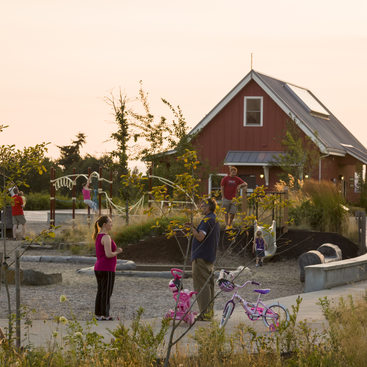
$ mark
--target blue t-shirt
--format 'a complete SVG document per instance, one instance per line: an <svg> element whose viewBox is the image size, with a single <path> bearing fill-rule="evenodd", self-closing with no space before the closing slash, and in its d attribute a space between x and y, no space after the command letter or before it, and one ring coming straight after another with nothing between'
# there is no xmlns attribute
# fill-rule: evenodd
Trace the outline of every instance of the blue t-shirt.
<svg viewBox="0 0 367 367"><path fill-rule="evenodd" d="M201 242L194 237L192 244L191 257L192 262L195 259L200 258L210 263L214 263L216 258L216 252L219 241L220 235L220 229L219 224L216 220L216 215L213 213L209 213L202 220L197 228L197 231L200 232L200 231L204 232L205 236L204 240Z"/></svg>

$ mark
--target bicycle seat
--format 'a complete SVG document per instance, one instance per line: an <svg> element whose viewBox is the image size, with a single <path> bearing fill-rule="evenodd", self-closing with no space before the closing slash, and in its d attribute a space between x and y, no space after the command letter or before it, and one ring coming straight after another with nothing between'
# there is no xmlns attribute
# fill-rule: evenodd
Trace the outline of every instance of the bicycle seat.
<svg viewBox="0 0 367 367"><path fill-rule="evenodd" d="M268 294L270 291L270 289L256 289L252 291L262 294Z"/></svg>

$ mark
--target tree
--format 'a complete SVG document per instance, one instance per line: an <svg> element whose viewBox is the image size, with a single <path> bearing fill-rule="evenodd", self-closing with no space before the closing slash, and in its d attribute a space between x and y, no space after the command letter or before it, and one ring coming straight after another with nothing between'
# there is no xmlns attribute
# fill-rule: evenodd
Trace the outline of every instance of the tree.
<svg viewBox="0 0 367 367"><path fill-rule="evenodd" d="M117 148L111 152L111 157L117 159L118 163L116 167L116 170L118 174L118 177L125 177L129 175L128 160L128 143L130 138L129 131L129 126L128 121L126 117L126 98L122 96L121 90L119 96L117 100L112 96L106 100L113 108L115 117L115 121L118 127L117 131L111 134L111 138L117 143ZM129 185L122 185L120 192L125 202L125 208L126 222L128 225L129 219L129 202L131 194L131 189Z"/></svg>
<svg viewBox="0 0 367 367"><path fill-rule="evenodd" d="M132 136L135 143L142 139L143 144L136 144L135 155L134 159L143 159L147 161L152 157L160 153L165 150L176 149L178 146L187 143L187 133L188 127L180 106L175 107L166 100L162 98L162 102L168 107L173 115L173 118L170 122L165 116L161 116L157 119L151 112L148 100L148 94L144 92L141 80L140 82L139 95L138 100L142 105L144 113L138 113L131 109L126 112L131 118Z"/></svg>
<svg viewBox="0 0 367 367"><path fill-rule="evenodd" d="M60 157L57 163L62 166L66 169L70 168L82 159L80 155L80 149L86 141L86 135L83 133L78 133L76 136L76 140L72 141L72 145L60 146L57 147L60 149Z"/></svg>
<svg viewBox="0 0 367 367"><path fill-rule="evenodd" d="M311 173L315 168L318 162L320 154L318 149L310 138L301 132L294 120L288 120L286 127L285 135L281 142L285 152L274 158L274 163L284 171L284 175L283 179L287 182L289 174L296 179L295 185L297 186L297 180L302 180L307 173Z"/></svg>
<svg viewBox="0 0 367 367"><path fill-rule="evenodd" d="M8 193L8 189L15 185L19 186L21 185L28 186L24 179L33 169L42 175L46 170L43 164L45 151L47 152L47 143L42 143L32 147L26 147L22 150L16 149L14 145L0 145L0 173L3 183L2 187L0 190L1 194L0 199L0 207L3 208L12 201ZM6 220L6 211L4 211L3 226L4 254L3 254L5 261L2 265L5 272L5 288L7 293L8 303L9 333L9 341L11 338L12 332L11 315L10 296L7 281L7 266L6 261L7 257L6 248L6 230L5 226ZM20 312L19 307L17 307L16 314L16 321L17 335L20 334ZM8 126L0 125L0 133ZM17 339L17 345L20 346L20 339ZM20 302L19 298L17 303L17 306Z"/></svg>
<svg viewBox="0 0 367 367"><path fill-rule="evenodd" d="M3 178L2 193L1 197L3 200L0 202L2 207L4 205L4 197L7 198L7 190L14 185L19 186L24 186L29 187L25 179L32 171L36 171L40 175L47 171L43 164L45 157L44 155L47 151L48 142L35 145L34 147L24 147L22 150L16 149L14 145L0 145L0 174Z"/></svg>
<svg viewBox="0 0 367 367"><path fill-rule="evenodd" d="M182 160L177 157L184 155L186 151L194 151L193 141L194 137L187 134L188 126L180 106L174 106L164 98L160 99L169 110L172 117L161 116L157 117L151 112L148 100L148 94L144 92L141 80L138 100L143 108L143 113L139 113L130 108L127 112L131 119L130 124L132 132L131 136L134 142L135 149L132 152L132 156L136 159L141 159L145 161L148 167L152 168L151 172L158 176L174 181L176 176L187 171Z"/></svg>

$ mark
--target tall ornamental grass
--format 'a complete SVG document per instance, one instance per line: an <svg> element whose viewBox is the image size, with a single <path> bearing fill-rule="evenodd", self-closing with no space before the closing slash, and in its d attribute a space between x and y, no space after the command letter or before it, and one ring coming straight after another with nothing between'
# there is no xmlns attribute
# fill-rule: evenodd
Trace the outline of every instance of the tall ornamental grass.
<svg viewBox="0 0 367 367"><path fill-rule="evenodd" d="M308 225L313 229L321 231L336 232L341 233L343 228L347 212L346 213L345 200L333 182L323 181L319 182L314 180L306 180L299 191L292 194L298 196L298 200L293 202L298 203L290 210L290 214L296 225Z"/></svg>

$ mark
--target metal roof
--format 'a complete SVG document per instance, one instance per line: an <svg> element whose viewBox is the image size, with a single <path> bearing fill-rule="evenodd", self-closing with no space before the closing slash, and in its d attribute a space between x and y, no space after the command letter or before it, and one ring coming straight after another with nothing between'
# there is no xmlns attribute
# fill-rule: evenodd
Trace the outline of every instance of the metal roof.
<svg viewBox="0 0 367 367"><path fill-rule="evenodd" d="M273 165L276 157L277 157L284 152L274 151L228 151L224 161L224 165L233 165L242 166L249 165L253 166L257 165L260 166Z"/></svg>
<svg viewBox="0 0 367 367"><path fill-rule="evenodd" d="M307 107L307 103L303 103L287 84L291 84L251 70L205 117L193 128L189 134L195 134L208 124L232 99L247 83L253 80L261 86L264 90L285 113L291 117L305 134L310 137L315 144L319 147L321 153L326 154L344 156L348 154L367 164L367 150L351 133L327 108L312 92L305 88L299 87L308 92L323 109L329 113L327 116L314 114L312 110Z"/></svg>

